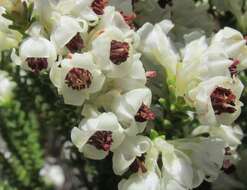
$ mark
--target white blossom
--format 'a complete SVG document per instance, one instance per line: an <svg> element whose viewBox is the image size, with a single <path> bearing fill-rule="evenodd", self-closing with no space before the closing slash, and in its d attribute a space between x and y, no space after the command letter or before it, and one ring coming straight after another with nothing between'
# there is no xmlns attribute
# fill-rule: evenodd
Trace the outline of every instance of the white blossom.
<svg viewBox="0 0 247 190"><path fill-rule="evenodd" d="M16 85L16 83L12 81L11 81L10 77L9 77L7 72L3 71L0 71L0 105L2 105L6 103L11 100L11 99L13 95L13 90Z"/></svg>
<svg viewBox="0 0 247 190"><path fill-rule="evenodd" d="M90 98L90 94L96 93L102 89L105 80L105 76L102 73L97 67L94 63L92 55L89 53L85 53L81 54L75 53L69 58L62 60L54 65L51 70L50 74L50 78L54 85L58 88L58 92L62 95L66 104L78 106L82 105L86 99Z"/></svg>

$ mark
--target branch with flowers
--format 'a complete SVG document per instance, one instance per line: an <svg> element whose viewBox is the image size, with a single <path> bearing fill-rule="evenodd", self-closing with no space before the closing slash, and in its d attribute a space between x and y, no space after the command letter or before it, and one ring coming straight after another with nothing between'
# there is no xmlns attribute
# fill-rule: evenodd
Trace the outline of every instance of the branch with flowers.
<svg viewBox="0 0 247 190"><path fill-rule="evenodd" d="M246 119L240 116L242 110L247 113L244 105L246 94L244 87L247 81L244 71L247 67L247 49L245 36L233 27L225 26L222 21L227 13L218 10L222 5L218 1L186 0L182 2L178 0L139 0L135 1L123 0L33 0L0 0L0 51L1 55L0 76L0 143L0 181L0 189L80 189L84 187L88 189L149 190L186 190L200 188L205 181L212 183L224 175L229 175L235 171L240 159L240 149L244 133L241 127L245 125ZM228 8L236 15L235 4ZM244 30L240 22L235 28ZM245 187L242 182L238 182L239 187ZM240 21L237 15L235 22Z"/></svg>

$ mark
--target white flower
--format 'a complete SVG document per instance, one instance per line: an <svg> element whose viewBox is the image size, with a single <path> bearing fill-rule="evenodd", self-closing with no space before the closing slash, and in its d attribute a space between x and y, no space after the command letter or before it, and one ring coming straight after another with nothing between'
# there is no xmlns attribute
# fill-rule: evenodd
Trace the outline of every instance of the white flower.
<svg viewBox="0 0 247 190"><path fill-rule="evenodd" d="M128 92L122 95L116 96L111 105L111 109L117 116L119 121L123 126L126 130L126 132L130 135L135 135L144 131L145 128L148 120L153 120L155 116L153 112L152 112L150 108L152 95L150 89L146 88L141 88L139 89L135 89Z"/></svg>
<svg viewBox="0 0 247 190"><path fill-rule="evenodd" d="M48 70L53 64L57 58L57 55L56 50L53 44L48 40L40 35L41 26L35 24L31 27L30 32L31 36L25 39L20 46L19 51L19 56L17 56L15 51L14 49L11 55L12 61L18 65L22 66L25 70L33 71L33 72L37 73L43 70Z"/></svg>
<svg viewBox="0 0 247 190"><path fill-rule="evenodd" d="M188 156L191 161L192 165L193 173L193 188L198 187L203 181L204 180L211 182L217 179L223 164L224 157L226 144L221 140L212 138L196 138L192 139L187 139L179 141L179 140L172 142L177 149L178 149Z"/></svg>
<svg viewBox="0 0 247 190"><path fill-rule="evenodd" d="M85 100L89 98L90 94L100 91L104 83L105 78L101 71L97 68L93 61L92 55L89 53L80 54L74 53L71 58L62 60L53 66L50 73L50 78L54 85L58 88L58 92L63 95L64 101L67 104L79 106L83 104Z"/></svg>
<svg viewBox="0 0 247 190"><path fill-rule="evenodd" d="M58 16L56 23L54 25L53 29L51 33L51 40L55 45L58 51L63 51L63 48L67 48L71 53L80 52L84 47L84 38L86 33L88 29L88 25L85 20L76 19L72 17L68 16Z"/></svg>
<svg viewBox="0 0 247 190"><path fill-rule="evenodd" d="M43 168L40 171L40 175L45 178L44 179L46 182L50 184L50 183L55 185L57 187L62 187L65 181L65 176L62 168L60 167L62 166L57 165L53 165L46 163L48 164L45 164Z"/></svg>
<svg viewBox="0 0 247 190"><path fill-rule="evenodd" d="M0 71L0 105L2 105L6 103L12 98L13 94L13 90L16 85L16 83L10 80L10 79L7 72L3 71Z"/></svg>
<svg viewBox="0 0 247 190"><path fill-rule="evenodd" d="M246 39L244 39L243 35L238 31L229 27L225 27L225 28L216 33L212 40L212 45L216 45L221 47L225 51L229 58L237 60L239 60L239 65L237 65L239 71L247 68L247 61L246 57L247 53Z"/></svg>
<svg viewBox="0 0 247 190"><path fill-rule="evenodd" d="M179 150L174 147L173 145L168 143L164 140L160 138L156 138L154 142L157 149L161 152L162 156L163 169L162 170L164 177L165 180L166 176L169 176L179 184L184 187L188 189L192 188L193 184L193 173L191 159L190 161L189 157ZM163 181L164 185L168 183L169 182L164 182Z"/></svg>
<svg viewBox="0 0 247 190"><path fill-rule="evenodd" d="M182 62L178 64L177 70L176 81L176 92L178 96L182 96L186 94L193 88L197 86L200 82L211 78L217 76L222 76L231 77L235 75L234 71L230 69L234 62L234 61L229 59L229 58L222 48L214 46L208 47L207 40L205 36L200 37L200 38L190 41L185 47L182 52L183 56ZM194 34L189 34L192 36Z"/></svg>
<svg viewBox="0 0 247 190"><path fill-rule="evenodd" d="M234 148L241 144L241 140L243 137L243 133L242 129L238 126L231 126L221 125L219 126L200 126L193 130L192 134L196 136L197 135L208 133L211 137L218 138L222 139L227 145Z"/></svg>
<svg viewBox="0 0 247 190"><path fill-rule="evenodd" d="M225 144L222 141L214 139L199 138L189 139L174 140L169 142L164 140L165 139L157 138L154 141L154 147L161 152L163 165L162 169L162 173L161 184L162 188L170 190L181 189L190 189L195 188L201 184L203 180L212 181L216 179L218 175L223 164Z"/></svg>
<svg viewBox="0 0 247 190"><path fill-rule="evenodd" d="M160 182L159 178L155 172L148 172L144 174L134 174L130 176L127 180L125 179L121 180L118 186L118 190L161 190L160 187Z"/></svg>
<svg viewBox="0 0 247 190"><path fill-rule="evenodd" d="M73 128L71 134L71 138L73 143L79 150L81 152L88 158L97 160L104 159L109 153L109 151L112 151L118 147L122 142L124 138L123 130L118 122L117 118L114 114L109 112L110 113L103 113L95 117L87 119L83 119L80 124L78 128Z"/></svg>
<svg viewBox="0 0 247 190"><path fill-rule="evenodd" d="M121 175L128 170L130 166L134 163L134 161L140 157L150 149L151 145L149 138L142 136L126 136L126 137L122 143L118 148L113 151L113 170L115 174L120 175ZM144 169L137 166L138 168L136 169Z"/></svg>
<svg viewBox="0 0 247 190"><path fill-rule="evenodd" d="M233 121L237 119L241 112L241 108L242 104L239 99L243 90L243 85L240 80L236 78L233 80L227 77L215 77L200 83L200 84L195 88L190 91L188 97L188 102L195 108L199 119L202 124L209 125L221 124L230 125Z"/></svg>
<svg viewBox="0 0 247 190"><path fill-rule="evenodd" d="M140 36L140 42L139 49L145 56L149 57L150 60L155 61L162 65L166 70L169 77L173 78L175 76L177 64L179 60L179 57L173 46L170 39L167 35L169 31L173 28L174 25L169 20L165 20L157 24L153 25L149 23L144 24L138 31L138 33Z"/></svg>
<svg viewBox="0 0 247 190"><path fill-rule="evenodd" d="M133 58L133 61L131 65L130 66L129 72L125 75L119 78L115 78L114 81L114 86L118 89L124 92L139 88L144 88L147 81L146 74L142 63L140 60L140 54L135 54Z"/></svg>
<svg viewBox="0 0 247 190"><path fill-rule="evenodd" d="M97 38L92 41L92 53L93 53L96 64L100 66L100 67L108 77L113 78L118 78L122 77L130 72L131 67L134 60L134 50L132 38L130 38L124 33L116 27L111 27L104 29L104 30Z"/></svg>
<svg viewBox="0 0 247 190"><path fill-rule="evenodd" d="M18 46L18 43L21 41L22 35L17 31L9 29L9 26L12 25L12 21L9 20L2 16L5 12L5 8L4 8L0 6L0 43L1 41L0 48L0 52L4 50L10 49Z"/></svg>

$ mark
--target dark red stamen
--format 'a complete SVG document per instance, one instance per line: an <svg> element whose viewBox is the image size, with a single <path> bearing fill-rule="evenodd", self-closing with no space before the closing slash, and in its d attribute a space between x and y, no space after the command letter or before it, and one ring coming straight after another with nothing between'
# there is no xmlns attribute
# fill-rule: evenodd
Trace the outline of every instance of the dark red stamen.
<svg viewBox="0 0 247 190"><path fill-rule="evenodd" d="M131 171L137 173L139 171L143 172L141 173L146 173L147 171L146 167L145 166L145 158L143 154L141 157L137 157L134 162L129 166L131 167L129 167Z"/></svg>
<svg viewBox="0 0 247 190"><path fill-rule="evenodd" d="M91 84L93 78L91 73L87 70L80 68L72 68L68 73L66 76L65 81L66 85L67 83L68 87L70 87L75 90L81 90L87 88L89 88Z"/></svg>
<svg viewBox="0 0 247 190"><path fill-rule="evenodd" d="M233 113L237 110L232 106L235 106L235 103L236 97L232 92L230 89L226 89L221 87L217 87L212 93L210 97L211 97L211 99L212 105L216 115L220 115L222 113Z"/></svg>
<svg viewBox="0 0 247 190"><path fill-rule="evenodd" d="M97 149L105 151L109 151L113 142L112 136L112 132L108 131L99 131L97 132L89 139L87 143L92 145L96 147Z"/></svg>
<svg viewBox="0 0 247 190"><path fill-rule="evenodd" d="M110 59L114 64L119 65L123 62L124 62L128 59L129 53L129 44L126 42L121 42L114 40L111 42Z"/></svg>
<svg viewBox="0 0 247 190"><path fill-rule="evenodd" d="M151 110L150 108L149 108L143 103L135 116L135 120L138 122L143 122L150 121L155 119L155 115Z"/></svg>
<svg viewBox="0 0 247 190"><path fill-rule="evenodd" d="M238 73L237 67L240 63L240 61L236 59L237 60L233 60L232 58L233 62L229 68L230 74L231 72L231 77L236 76Z"/></svg>
<svg viewBox="0 0 247 190"><path fill-rule="evenodd" d="M106 6L108 2L108 0L94 0L92 4L91 5L92 8L94 12L98 15L103 15L104 13L104 9Z"/></svg>
<svg viewBox="0 0 247 190"><path fill-rule="evenodd" d="M83 47L84 49L84 44L83 40L80 35L80 33L78 33L70 40L71 41L67 43L66 46L69 50L72 54L73 53L80 52Z"/></svg>
<svg viewBox="0 0 247 190"><path fill-rule="evenodd" d="M47 58L35 58L29 57L31 58L27 58L26 61L28 65L32 70L35 73L39 73L41 70L46 69L47 69L48 65L48 61Z"/></svg>
<svg viewBox="0 0 247 190"><path fill-rule="evenodd" d="M134 22L133 22L136 17L136 14L132 13L134 14L128 15L125 14L121 11L120 13L123 17L125 21L130 27L130 28L134 29L135 27Z"/></svg>

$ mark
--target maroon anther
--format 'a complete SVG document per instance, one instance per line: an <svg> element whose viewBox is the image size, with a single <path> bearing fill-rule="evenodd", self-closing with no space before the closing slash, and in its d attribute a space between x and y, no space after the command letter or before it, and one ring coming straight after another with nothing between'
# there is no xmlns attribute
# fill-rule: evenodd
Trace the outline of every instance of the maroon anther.
<svg viewBox="0 0 247 190"><path fill-rule="evenodd" d="M83 47L84 49L84 42L81 36L80 37L80 33L77 33L66 45L66 46L69 50L72 54L73 53L80 52Z"/></svg>
<svg viewBox="0 0 247 190"><path fill-rule="evenodd" d="M106 6L108 2L108 0L94 0L91 5L91 7L95 13L95 14L99 15L103 15L104 13L104 9Z"/></svg>
<svg viewBox="0 0 247 190"><path fill-rule="evenodd" d="M233 113L237 110L232 106L235 106L235 103L236 97L232 92L230 89L228 89L221 87L217 87L212 93L210 97L211 99L212 106L216 115L220 115L222 113Z"/></svg>
<svg viewBox="0 0 247 190"><path fill-rule="evenodd" d="M47 58L39 58L29 57L31 58L27 58L26 61L28 65L32 70L35 73L39 73L41 70L46 69L47 69L48 65L48 61Z"/></svg>
<svg viewBox="0 0 247 190"><path fill-rule="evenodd" d="M137 157L134 162L129 166L131 167L129 167L131 171L137 173L139 171L143 172L141 173L146 173L147 171L146 167L145 166L145 158L143 154L141 157Z"/></svg>
<svg viewBox="0 0 247 190"><path fill-rule="evenodd" d="M128 59L129 53L129 44L126 42L121 42L114 40L112 40L111 44L110 55L110 59L114 64L119 65L123 62L124 62Z"/></svg>
<svg viewBox="0 0 247 190"><path fill-rule="evenodd" d="M236 59L237 60L232 60L233 62L229 68L230 74L231 72L231 77L236 76L238 73L237 67L240 63L240 61Z"/></svg>
<svg viewBox="0 0 247 190"><path fill-rule="evenodd" d="M232 155L231 150L231 148L230 147L226 147L225 150L225 155L228 156Z"/></svg>
<svg viewBox="0 0 247 190"><path fill-rule="evenodd" d="M146 106L143 102L137 113L135 116L135 120L138 122L143 122L150 121L155 119L155 115L148 106Z"/></svg>
<svg viewBox="0 0 247 190"><path fill-rule="evenodd" d="M97 149L102 150L108 152L110 149L113 142L112 136L112 132L110 131L97 131L88 141L87 143L92 145L96 147Z"/></svg>
<svg viewBox="0 0 247 190"><path fill-rule="evenodd" d="M87 88L89 88L92 82L92 78L93 78L91 73L87 70L80 68L72 68L68 73L66 76L65 81L65 82L68 86L69 87L75 90L81 90Z"/></svg>
<svg viewBox="0 0 247 190"><path fill-rule="evenodd" d="M135 27L134 22L133 22L136 17L136 14L132 13L134 14L128 15L125 14L121 11L120 13L124 19L127 24L128 24L131 29L134 29Z"/></svg>

